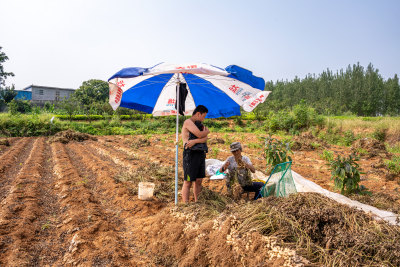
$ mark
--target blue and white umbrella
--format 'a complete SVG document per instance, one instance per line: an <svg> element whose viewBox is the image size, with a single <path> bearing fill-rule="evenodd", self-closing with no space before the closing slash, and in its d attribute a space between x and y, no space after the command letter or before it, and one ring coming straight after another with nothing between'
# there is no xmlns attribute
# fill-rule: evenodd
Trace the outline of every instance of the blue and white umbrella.
<svg viewBox="0 0 400 267"><path fill-rule="evenodd" d="M252 72L235 65L230 65L224 69L203 63L189 64L168 64L162 63L150 68L135 67L122 69L109 79L110 96L109 103L115 111L119 106L138 110L158 116L177 115L176 134L176 174L175 203L177 203L178 139L178 109L185 115L191 115L196 106L205 105L209 111L206 118L228 117L240 114L240 107L249 112L253 110L257 105L264 102L270 92L264 91L265 83L264 79L253 75ZM187 90L183 97L182 90L177 90L182 84Z"/></svg>

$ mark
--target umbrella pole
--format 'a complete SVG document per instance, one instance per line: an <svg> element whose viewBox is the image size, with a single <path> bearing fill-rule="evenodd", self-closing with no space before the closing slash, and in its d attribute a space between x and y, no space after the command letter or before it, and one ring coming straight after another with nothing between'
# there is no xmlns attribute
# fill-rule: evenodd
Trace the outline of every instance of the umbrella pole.
<svg viewBox="0 0 400 267"><path fill-rule="evenodd" d="M178 203L178 146L179 136L178 132L179 122L179 95L180 91L179 84L179 73L178 73L177 92L177 99L176 97L177 105L176 126L176 147L175 166L175 205L179 204Z"/></svg>

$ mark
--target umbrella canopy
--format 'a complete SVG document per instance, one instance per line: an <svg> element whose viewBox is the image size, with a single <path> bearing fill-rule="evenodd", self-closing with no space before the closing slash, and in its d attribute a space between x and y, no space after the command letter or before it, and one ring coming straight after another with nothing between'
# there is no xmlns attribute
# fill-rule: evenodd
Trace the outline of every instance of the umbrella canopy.
<svg viewBox="0 0 400 267"><path fill-rule="evenodd" d="M247 111L251 111L259 104L264 102L270 92L264 90L265 82L262 78L254 76L252 72L235 65L231 65L224 69L206 64L168 64L162 63L150 68L142 68L138 67L122 69L109 79L110 96L109 103L115 111L119 106L138 110L158 116L176 115L176 143L175 166L175 204L177 204L178 186L178 114L191 115L196 106L203 105L208 108L207 118L227 117L239 115L241 106Z"/></svg>
<svg viewBox="0 0 400 267"><path fill-rule="evenodd" d="M203 63L197 64L168 64L162 63L151 68L142 68L138 67L122 69L109 79L110 91L110 104L115 111L119 106L139 110L156 116L176 115L177 84L186 84L187 91L187 95L181 103L184 107L183 114L187 115L191 115L196 106L203 105L208 108L207 118L227 117L239 115L241 105L245 111L251 111L260 103L264 102L270 92L264 91L265 83L262 78L254 76L251 71L247 70L235 65L231 65L224 69Z"/></svg>

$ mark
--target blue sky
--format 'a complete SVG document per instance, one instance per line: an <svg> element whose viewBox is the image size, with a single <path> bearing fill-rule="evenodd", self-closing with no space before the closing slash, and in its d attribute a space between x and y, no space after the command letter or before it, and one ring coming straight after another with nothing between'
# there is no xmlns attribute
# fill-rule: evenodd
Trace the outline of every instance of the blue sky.
<svg viewBox="0 0 400 267"><path fill-rule="evenodd" d="M339 1L300 1L207 1L174 1L162 0L158 1L52 0L0 0L0 45L9 58L4 70L14 72L15 77L7 79L7 84L14 83L18 90L31 84L72 88L77 88L85 81L91 79L106 80L123 67L150 67L160 62L181 63L201 62L223 67L234 64L250 69L255 75L263 77L267 81L293 79L296 75L302 78L309 73L319 73L328 68L335 71L358 62L366 67L371 61L385 79L400 73L400 1L373 1L369 0Z"/></svg>

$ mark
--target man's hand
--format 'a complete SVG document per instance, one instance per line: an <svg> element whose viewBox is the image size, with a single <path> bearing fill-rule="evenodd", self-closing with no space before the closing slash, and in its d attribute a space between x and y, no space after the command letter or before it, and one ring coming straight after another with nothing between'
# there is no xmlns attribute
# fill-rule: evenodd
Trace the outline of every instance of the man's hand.
<svg viewBox="0 0 400 267"><path fill-rule="evenodd" d="M188 148L190 148L196 144L196 141L194 140L190 140L186 143L185 147Z"/></svg>
<svg viewBox="0 0 400 267"><path fill-rule="evenodd" d="M211 132L209 130L205 125L203 131L204 131L208 134L207 135Z"/></svg>
<svg viewBox="0 0 400 267"><path fill-rule="evenodd" d="M243 167L244 165L244 163L241 157L235 157L235 160L238 166L239 167Z"/></svg>
<svg viewBox="0 0 400 267"><path fill-rule="evenodd" d="M228 160L223 166L224 171L229 167L230 163Z"/></svg>

